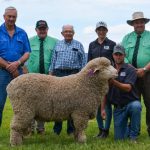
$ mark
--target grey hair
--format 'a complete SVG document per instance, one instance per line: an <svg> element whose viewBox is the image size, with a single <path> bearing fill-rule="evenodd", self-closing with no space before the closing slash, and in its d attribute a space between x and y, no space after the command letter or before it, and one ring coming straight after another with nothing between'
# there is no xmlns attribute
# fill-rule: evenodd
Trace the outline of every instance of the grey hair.
<svg viewBox="0 0 150 150"><path fill-rule="evenodd" d="M4 14L4 15L10 10L15 10L17 13L17 9L15 7L11 6L10 6L6 8Z"/></svg>
<svg viewBox="0 0 150 150"><path fill-rule="evenodd" d="M73 25L72 25L66 24L68 25L63 25L62 28L62 33L64 31L67 26L71 27L73 32L74 32L74 28Z"/></svg>

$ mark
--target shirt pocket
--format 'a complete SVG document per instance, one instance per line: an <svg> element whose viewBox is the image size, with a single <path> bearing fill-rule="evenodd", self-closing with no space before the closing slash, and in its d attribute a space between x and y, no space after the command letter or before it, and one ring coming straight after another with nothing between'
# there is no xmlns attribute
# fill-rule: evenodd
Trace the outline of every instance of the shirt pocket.
<svg viewBox="0 0 150 150"><path fill-rule="evenodd" d="M22 43L24 43L22 39L21 38L17 38L17 44L13 46L16 46L17 48L18 53L19 53L23 54L24 52L24 48L23 50L24 44Z"/></svg>
<svg viewBox="0 0 150 150"><path fill-rule="evenodd" d="M150 43L147 41L143 41L143 43L142 43L144 51L143 50L144 54L145 55L149 55L150 57Z"/></svg>
<svg viewBox="0 0 150 150"><path fill-rule="evenodd" d="M4 50L8 49L8 41L6 39L0 38L0 50L6 49Z"/></svg>

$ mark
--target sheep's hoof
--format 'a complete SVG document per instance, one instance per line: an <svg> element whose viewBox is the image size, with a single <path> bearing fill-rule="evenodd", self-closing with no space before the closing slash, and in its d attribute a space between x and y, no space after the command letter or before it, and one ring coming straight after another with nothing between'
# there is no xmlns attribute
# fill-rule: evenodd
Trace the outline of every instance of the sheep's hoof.
<svg viewBox="0 0 150 150"><path fill-rule="evenodd" d="M16 132L12 132L14 133L11 133L10 141L10 145L13 147L21 145L23 140L23 136L20 134Z"/></svg>
<svg viewBox="0 0 150 150"><path fill-rule="evenodd" d="M86 136L85 135L81 135L77 137L79 138L76 140L80 143L85 143L86 141Z"/></svg>

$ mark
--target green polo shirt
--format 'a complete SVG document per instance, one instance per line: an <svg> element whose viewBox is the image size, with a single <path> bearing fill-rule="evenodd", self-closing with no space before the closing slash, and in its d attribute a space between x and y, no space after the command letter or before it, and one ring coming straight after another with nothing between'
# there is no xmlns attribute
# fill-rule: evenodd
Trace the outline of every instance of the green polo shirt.
<svg viewBox="0 0 150 150"><path fill-rule="evenodd" d="M141 35L139 49L138 48L137 64L137 68L142 68L150 62L150 32L145 30ZM132 64L132 60L134 49L136 42L137 36L136 32L132 32L128 34L123 38L122 44L124 47L125 48L126 56L125 62L128 63Z"/></svg>
<svg viewBox="0 0 150 150"><path fill-rule="evenodd" d="M29 39L31 48L31 51L30 56L27 63L27 67L29 72L32 73L39 73L39 53L40 45L40 41L38 36L35 36ZM52 56L52 53L55 45L57 41L58 40L49 36L48 35L45 39L43 44L44 48L44 62L45 70L45 74L48 74L48 71L49 69Z"/></svg>

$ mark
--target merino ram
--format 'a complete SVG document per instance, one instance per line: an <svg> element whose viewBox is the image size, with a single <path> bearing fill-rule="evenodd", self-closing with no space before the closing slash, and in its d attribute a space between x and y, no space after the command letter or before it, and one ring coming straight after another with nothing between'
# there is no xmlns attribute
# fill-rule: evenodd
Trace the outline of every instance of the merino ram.
<svg viewBox="0 0 150 150"><path fill-rule="evenodd" d="M89 119L93 119L96 115L97 110L104 96L108 90L108 80L115 77L117 75L117 71L111 65L109 60L103 57L91 60L80 72L76 74L64 77L57 77L49 75L37 74L28 74L22 75L11 81L7 88L8 95L10 99L12 106L14 114L11 124L10 138L10 142L12 146L21 144L23 135L29 126L33 118L37 120L49 122L50 121L59 121L66 120L71 117L73 120L75 128L74 137L77 141L82 143L86 141L86 136L83 129L86 129Z"/></svg>

